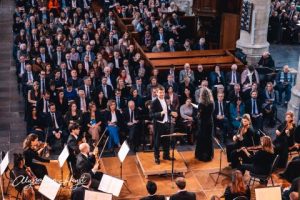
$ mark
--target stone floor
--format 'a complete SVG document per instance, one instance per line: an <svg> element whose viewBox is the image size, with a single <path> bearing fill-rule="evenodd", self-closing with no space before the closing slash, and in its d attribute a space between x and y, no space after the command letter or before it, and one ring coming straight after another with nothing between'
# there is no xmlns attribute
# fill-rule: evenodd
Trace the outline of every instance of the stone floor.
<svg viewBox="0 0 300 200"><path fill-rule="evenodd" d="M15 66L13 65L12 52L12 43L13 39L12 32L12 15L14 11L14 0L2 0L0 3L0 70L0 150L5 151L9 150L14 152L21 150L22 146L21 143L25 136L25 124L23 118L23 101L17 90L17 82L15 76Z"/></svg>
<svg viewBox="0 0 300 200"><path fill-rule="evenodd" d="M291 67L295 68L296 69L298 68L298 64L300 53L300 45L285 45L271 44L270 46L270 50L269 50L275 62L276 67L281 67L287 64Z"/></svg>

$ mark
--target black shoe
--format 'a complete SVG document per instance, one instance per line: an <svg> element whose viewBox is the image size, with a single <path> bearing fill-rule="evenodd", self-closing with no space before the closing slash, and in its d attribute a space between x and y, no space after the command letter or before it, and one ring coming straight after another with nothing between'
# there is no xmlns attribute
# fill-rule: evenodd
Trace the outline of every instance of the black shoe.
<svg viewBox="0 0 300 200"><path fill-rule="evenodd" d="M155 163L158 165L160 165L160 159L159 158L155 158Z"/></svg>
<svg viewBox="0 0 300 200"><path fill-rule="evenodd" d="M174 158L169 157L171 156L164 156L163 159L166 160L172 161L173 160L177 160Z"/></svg>

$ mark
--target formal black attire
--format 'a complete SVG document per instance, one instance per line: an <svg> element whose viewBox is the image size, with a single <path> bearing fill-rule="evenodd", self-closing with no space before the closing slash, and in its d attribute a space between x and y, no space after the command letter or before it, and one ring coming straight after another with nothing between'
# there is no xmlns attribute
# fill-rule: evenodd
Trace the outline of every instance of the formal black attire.
<svg viewBox="0 0 300 200"><path fill-rule="evenodd" d="M250 147L255 146L257 145L259 141L256 136L254 129L251 127L249 127L244 135L242 141L238 140L235 142L226 146L227 151L227 156L228 162L232 162L231 163L232 168L236 168L240 166L240 164L241 164L239 159L242 158L243 162L244 163L248 163L250 162L250 158L242 151L239 149L242 147Z"/></svg>
<svg viewBox="0 0 300 200"><path fill-rule="evenodd" d="M92 178L92 182L91 187L94 189L98 189L98 187L102 178L103 174L102 172L98 172L98 171L94 173L92 170L92 169L94 166L96 161L95 156L88 156L84 155L81 153L79 153L76 158L77 158L76 163L76 167L78 172L80 176L84 173L90 173Z"/></svg>
<svg viewBox="0 0 300 200"><path fill-rule="evenodd" d="M251 119L253 126L254 129L259 130L257 129L263 130L263 117L259 114L262 114L262 105L261 101L258 98L254 99L252 98L247 101L246 100L245 107L245 112L250 114L251 115Z"/></svg>
<svg viewBox="0 0 300 200"><path fill-rule="evenodd" d="M76 167L76 156L80 153L79 148L79 143L80 139L78 135L77 138L70 134L67 141L67 146L70 154L67 160L68 162L68 167L72 170L74 179L78 179L79 178L79 174Z"/></svg>
<svg viewBox="0 0 300 200"><path fill-rule="evenodd" d="M228 135L230 126L228 117L229 109L229 105L224 101L221 102L217 101L215 102L214 117L215 127L218 128L220 128L221 134L221 139L223 142L224 144L226 141L226 139ZM219 115L224 116L224 118L222 119L218 119L217 116Z"/></svg>
<svg viewBox="0 0 300 200"><path fill-rule="evenodd" d="M196 200L196 194L192 192L190 192L183 190L184 191L180 191L175 194L174 194L170 196L170 200Z"/></svg>
<svg viewBox="0 0 300 200"><path fill-rule="evenodd" d="M288 161L288 153L290 144L292 147L293 143L293 134L295 130L295 126L293 126L293 128L289 130L290 134L288 135L286 134L287 124L285 121L284 123L278 126L277 131L278 129L281 133L278 137L277 135L274 141L273 142L275 147L275 151L279 156L278 168L285 168Z"/></svg>
<svg viewBox="0 0 300 200"><path fill-rule="evenodd" d="M272 166L272 164L274 160L274 154L263 150L259 150L252 156L250 156L250 160L251 164L242 164L240 169L244 174L245 170L247 170L253 173L261 175L268 175Z"/></svg>
<svg viewBox="0 0 300 200"><path fill-rule="evenodd" d="M197 116L196 117L198 121L198 127L197 140L195 152L195 157L199 160L205 161L209 161L213 159L214 154L213 145L213 134L214 130L213 125L214 127L213 121L213 117L214 107L213 103L211 103L207 105L200 103L198 106Z"/></svg>
<svg viewBox="0 0 300 200"><path fill-rule="evenodd" d="M72 190L71 195L71 200L81 200L85 199L85 191L89 189L83 186L79 186Z"/></svg>
<svg viewBox="0 0 300 200"><path fill-rule="evenodd" d="M30 148L27 148L23 153L25 161L25 164L28 168L29 166L37 178L39 178L43 179L44 175L47 175L48 173L46 168L44 165L33 162L33 159L37 160L37 161L49 163L51 161L47 159L45 159L39 156L37 152Z"/></svg>
<svg viewBox="0 0 300 200"><path fill-rule="evenodd" d="M10 173L10 177L13 181L14 179L13 185L15 185L15 188L20 194L22 191L25 186L30 185L30 182L24 181L25 180L31 180L27 173L25 168L14 167Z"/></svg>
<svg viewBox="0 0 300 200"><path fill-rule="evenodd" d="M124 115L124 119L127 129L129 138L128 139L131 150L135 152L137 151L141 140L140 124L139 122L131 125L128 125L128 123L132 123L135 119L135 121L139 120L140 116L140 113L138 109L136 108L133 110L126 108L123 115Z"/></svg>
<svg viewBox="0 0 300 200"><path fill-rule="evenodd" d="M164 121L165 117L165 114L161 115L161 113L163 110L163 106L158 98L157 98L151 103L150 116L154 121L154 153L155 159L159 159L160 155L160 153L159 148L162 143L163 149L163 158L169 158L170 141L169 138L161 138L162 135L166 135L170 133L170 125L168 121ZM168 114L167 112L168 117L166 118L169 118L171 112L166 103L167 109ZM161 100L164 101L166 100Z"/></svg>

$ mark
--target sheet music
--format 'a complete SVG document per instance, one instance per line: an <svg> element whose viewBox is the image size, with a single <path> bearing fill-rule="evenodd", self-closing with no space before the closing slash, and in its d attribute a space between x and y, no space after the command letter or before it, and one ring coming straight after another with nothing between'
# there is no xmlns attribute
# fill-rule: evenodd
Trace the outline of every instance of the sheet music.
<svg viewBox="0 0 300 200"><path fill-rule="evenodd" d="M62 168L62 167L67 159L69 155L69 151L67 146L66 144L63 150L59 156L58 155L58 160L60 168Z"/></svg>
<svg viewBox="0 0 300 200"><path fill-rule="evenodd" d="M281 195L281 188L279 187L267 187L265 188L259 188L255 189L255 192L256 200L282 200Z"/></svg>
<svg viewBox="0 0 300 200"><path fill-rule="evenodd" d="M90 199L97 200L112 200L112 194L102 193L103 192L98 192L87 190L85 190L85 193L84 200L92 200Z"/></svg>
<svg viewBox="0 0 300 200"><path fill-rule="evenodd" d="M122 145L118 153L118 157L121 163L123 163L123 162L125 159L130 150L130 149L126 140L125 140Z"/></svg>
<svg viewBox="0 0 300 200"><path fill-rule="evenodd" d="M0 168L0 173L2 176L5 171L9 163L9 152L7 152L1 163Z"/></svg>
<svg viewBox="0 0 300 200"><path fill-rule="evenodd" d="M98 190L100 190L107 193L113 194L113 195L118 197L121 191L124 181L120 179L104 174L103 175L101 181L99 185Z"/></svg>
<svg viewBox="0 0 300 200"><path fill-rule="evenodd" d="M51 200L54 200L60 188L60 184L51 179L49 176L45 175L41 184L38 191L43 195Z"/></svg>

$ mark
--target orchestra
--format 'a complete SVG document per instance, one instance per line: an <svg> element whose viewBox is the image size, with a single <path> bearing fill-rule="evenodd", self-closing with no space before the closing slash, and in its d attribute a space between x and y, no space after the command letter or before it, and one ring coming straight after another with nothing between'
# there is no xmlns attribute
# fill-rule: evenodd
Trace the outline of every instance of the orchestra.
<svg viewBox="0 0 300 200"><path fill-rule="evenodd" d="M103 151L116 154L124 140L128 142L132 154L137 153L149 143L147 150L154 152L154 162L150 163L159 168L161 145L163 150L162 162L174 161L175 157L170 157L170 146L183 143L195 144L194 156L196 161L209 162L215 159L215 142L224 153L222 146L226 146L227 160L233 172L233 183L242 181L243 174L247 171L262 175L268 174L277 155L279 156L278 168L285 169L280 177L292 182L294 178L299 177L300 156L289 159L289 152L300 150L300 143L293 112L286 111L284 122L280 124L274 132L262 133L264 126L275 127L277 121L278 104L284 99L284 106L290 100L292 83L294 78L288 66L284 66L275 79L276 71L269 53L264 53L259 65L253 64L241 68L236 64L232 64L230 72L223 70L223 66L214 65L214 71L209 71L205 63L197 63L197 70L192 69L195 65L187 62L181 68L177 65L164 70L151 67L147 61L147 57L135 44L137 38L129 31L120 30L118 15L133 17L132 24L134 29L141 29L139 37L144 39L146 45L140 44L142 51L165 50L172 52L176 50L207 49L204 38L200 38L199 45L194 43L195 38L188 38L184 34L184 26L174 12L171 20L162 10L168 1L157 1L157 8L149 1L117 1L110 5L114 1L104 0L104 9L93 10L97 1L87 0L44 0L45 7L40 7L40 0L16 0L18 5L14 14L14 49L18 86L24 97L27 136L23 143L23 152L14 154L14 165L10 175L14 182L15 189L26 199L33 199L35 193L27 186L34 186L49 173L49 163L55 163L58 170L58 157L66 146L69 153L66 164L68 168L72 185L71 200L84 200L85 191L98 189L104 173L101 158ZM181 138L171 144L169 135L173 133L187 133L187 138ZM156 184L149 181L147 185L150 198L156 193ZM185 181L179 179L176 184L181 191L185 189ZM248 193L247 188L243 187L241 191ZM181 199L175 195L170 199ZM266 180L261 180L261 184L266 184ZM271 135L276 137L272 142ZM176 48L171 44L176 42ZM272 66L267 65L269 60ZM165 19L159 18L166 15Z"/></svg>

